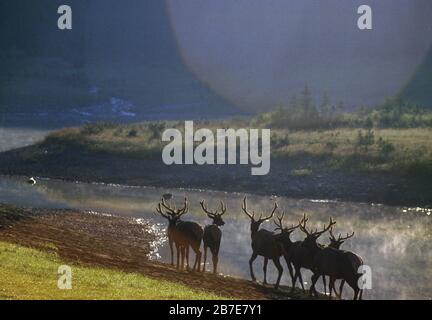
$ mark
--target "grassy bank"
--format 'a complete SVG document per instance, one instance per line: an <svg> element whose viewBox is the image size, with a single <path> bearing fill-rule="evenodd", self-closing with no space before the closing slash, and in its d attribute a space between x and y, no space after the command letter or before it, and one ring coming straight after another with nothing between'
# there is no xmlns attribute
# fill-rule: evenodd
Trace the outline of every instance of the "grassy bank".
<svg viewBox="0 0 432 320"><path fill-rule="evenodd" d="M305 157L317 159L320 165L336 168L347 168L361 171L378 172L396 172L400 174L432 175L432 128L377 128L373 129L353 128L320 129L310 130L293 130L278 128L272 130L271 141L271 151L274 158L290 160ZM80 146L91 152L101 152L133 158L144 159L159 159L165 143L161 141L162 132L167 128L176 128L184 132L184 122L157 122L128 125L98 124L90 125L80 128L69 128L53 133L37 148L25 155L28 160L42 160L50 146L55 146L53 152L59 152L62 146L69 145ZM257 127L257 124L247 120L232 120L220 122L205 122L195 123L195 128L205 127L211 129L215 132L216 128L243 128ZM304 168L310 170L315 168Z"/></svg>
<svg viewBox="0 0 432 320"><path fill-rule="evenodd" d="M0 299L150 299L220 299L220 296L192 289L180 284L163 280L154 280L139 274L129 273L100 268L94 268L75 266L71 265L72 271L72 290L61 290L56 286L59 277L57 273L59 266L66 264L53 253L47 253L8 243L0 242Z"/></svg>

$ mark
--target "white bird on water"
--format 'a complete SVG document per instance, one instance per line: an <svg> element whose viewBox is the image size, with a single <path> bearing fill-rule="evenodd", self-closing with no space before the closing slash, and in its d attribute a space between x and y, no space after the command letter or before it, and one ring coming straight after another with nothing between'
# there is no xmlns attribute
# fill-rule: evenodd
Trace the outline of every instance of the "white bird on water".
<svg viewBox="0 0 432 320"><path fill-rule="evenodd" d="M27 182L29 183L27 184L34 185L36 184L36 180L32 177L30 177Z"/></svg>

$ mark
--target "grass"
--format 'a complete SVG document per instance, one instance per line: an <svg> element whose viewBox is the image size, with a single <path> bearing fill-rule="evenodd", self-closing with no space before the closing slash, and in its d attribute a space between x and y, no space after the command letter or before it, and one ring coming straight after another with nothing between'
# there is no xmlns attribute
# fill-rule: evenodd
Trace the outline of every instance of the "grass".
<svg viewBox="0 0 432 320"><path fill-rule="evenodd" d="M155 280L138 274L128 273L106 269L69 265L72 269L72 290L62 290L57 288L58 274L58 267L64 264L55 253L47 253L8 243L0 242L0 299L42 300L51 299L129 299L161 300L172 299L219 299L223 297L197 290L172 282L161 280Z"/></svg>
<svg viewBox="0 0 432 320"><path fill-rule="evenodd" d="M373 172L392 172L422 175L432 175L432 128L373 129L345 128L336 128L324 130L304 130L272 129L271 144L271 157L289 160L305 156L319 160L315 162L328 167L343 168ZM38 148L31 150L30 154L22 155L29 159L42 160L47 147L55 145L58 153L67 145L77 145L93 152L104 152L117 155L142 159L159 159L164 145L161 140L161 135L165 128L177 128L184 131L184 122L155 122L127 125L98 124L86 126L81 128L69 128L51 134ZM238 120L203 122L194 122L195 129L202 127L209 128L215 132L216 128L250 128L254 124L245 119ZM309 172L294 173L306 176Z"/></svg>

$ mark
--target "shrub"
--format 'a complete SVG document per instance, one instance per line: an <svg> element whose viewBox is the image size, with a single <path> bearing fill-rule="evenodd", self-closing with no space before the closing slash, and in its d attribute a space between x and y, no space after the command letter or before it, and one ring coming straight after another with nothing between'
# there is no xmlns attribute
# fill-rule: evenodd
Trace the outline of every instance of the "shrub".
<svg viewBox="0 0 432 320"><path fill-rule="evenodd" d="M277 149L280 148L284 147L289 145L289 139L287 134L281 134L275 133L271 135L271 146Z"/></svg>
<svg viewBox="0 0 432 320"><path fill-rule="evenodd" d="M150 129L150 139L160 139L162 135L162 133L165 128L165 124L162 122L156 122L154 123L150 123L148 126L149 131Z"/></svg>
<svg viewBox="0 0 432 320"><path fill-rule="evenodd" d="M128 137L137 137L138 135L138 131L135 129L131 129L128 134Z"/></svg>
<svg viewBox="0 0 432 320"><path fill-rule="evenodd" d="M370 129L368 129L364 135L361 129L358 132L356 144L357 147L362 147L367 151L369 147L375 144L375 140L374 131L373 131Z"/></svg>
<svg viewBox="0 0 432 320"><path fill-rule="evenodd" d="M99 122L97 123L84 125L81 131L82 134L87 135L94 135L102 133L103 131L115 128L116 126L115 124L107 122Z"/></svg>
<svg viewBox="0 0 432 320"><path fill-rule="evenodd" d="M380 152L380 153L382 156L387 158L395 149L394 145L390 142L385 140L380 137L378 140L378 144L377 142Z"/></svg>

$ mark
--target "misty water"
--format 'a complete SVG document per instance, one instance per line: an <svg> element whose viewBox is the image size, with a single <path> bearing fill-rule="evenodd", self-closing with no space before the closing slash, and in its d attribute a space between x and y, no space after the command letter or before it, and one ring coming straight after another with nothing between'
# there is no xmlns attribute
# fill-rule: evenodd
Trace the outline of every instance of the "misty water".
<svg viewBox="0 0 432 320"><path fill-rule="evenodd" d="M375 204L367 204L314 200L302 200L283 198L277 198L280 209L286 211L285 224L296 223L304 212L308 213L310 226L322 227L330 215L337 221L335 232L356 232L355 236L343 245L343 249L354 251L363 257L365 263L372 268L372 290L366 290L364 297L379 299L432 299L432 274L431 209L394 207ZM130 187L126 186L67 182L40 178L35 186L29 185L24 177L10 177L0 176L0 203L6 203L29 207L52 208L75 208L150 220L156 224L158 229L163 231L167 223L155 213L155 206L163 193L173 193L173 202L181 205L184 197L188 197L191 206L190 211L184 218L196 221L204 225L210 223L199 207L199 200L206 199L210 208L217 206L219 200L223 200L229 209L224 217L227 224L223 227L223 237L221 246L219 271L223 274L237 276L249 279L248 261L251 254L249 224L249 220L241 211L240 207L243 194L197 190L175 189L170 190L147 187ZM249 206L257 212L267 212L272 208L273 200L270 196L248 195ZM166 241L162 241L155 250L154 258L169 262L169 252ZM262 258L257 258L254 267L258 279L262 281ZM270 261L269 266L269 279L272 284L276 278L276 270ZM347 285L344 291L345 298L352 298L352 291ZM299 230L293 233L293 240L299 240L304 237ZM282 285L290 284L285 267ZM303 270L304 282L310 282L310 273ZM267 223L262 226L270 230L274 229L273 223ZM320 239L323 244L329 243L326 235ZM211 270L211 263L207 262L207 269Z"/></svg>

